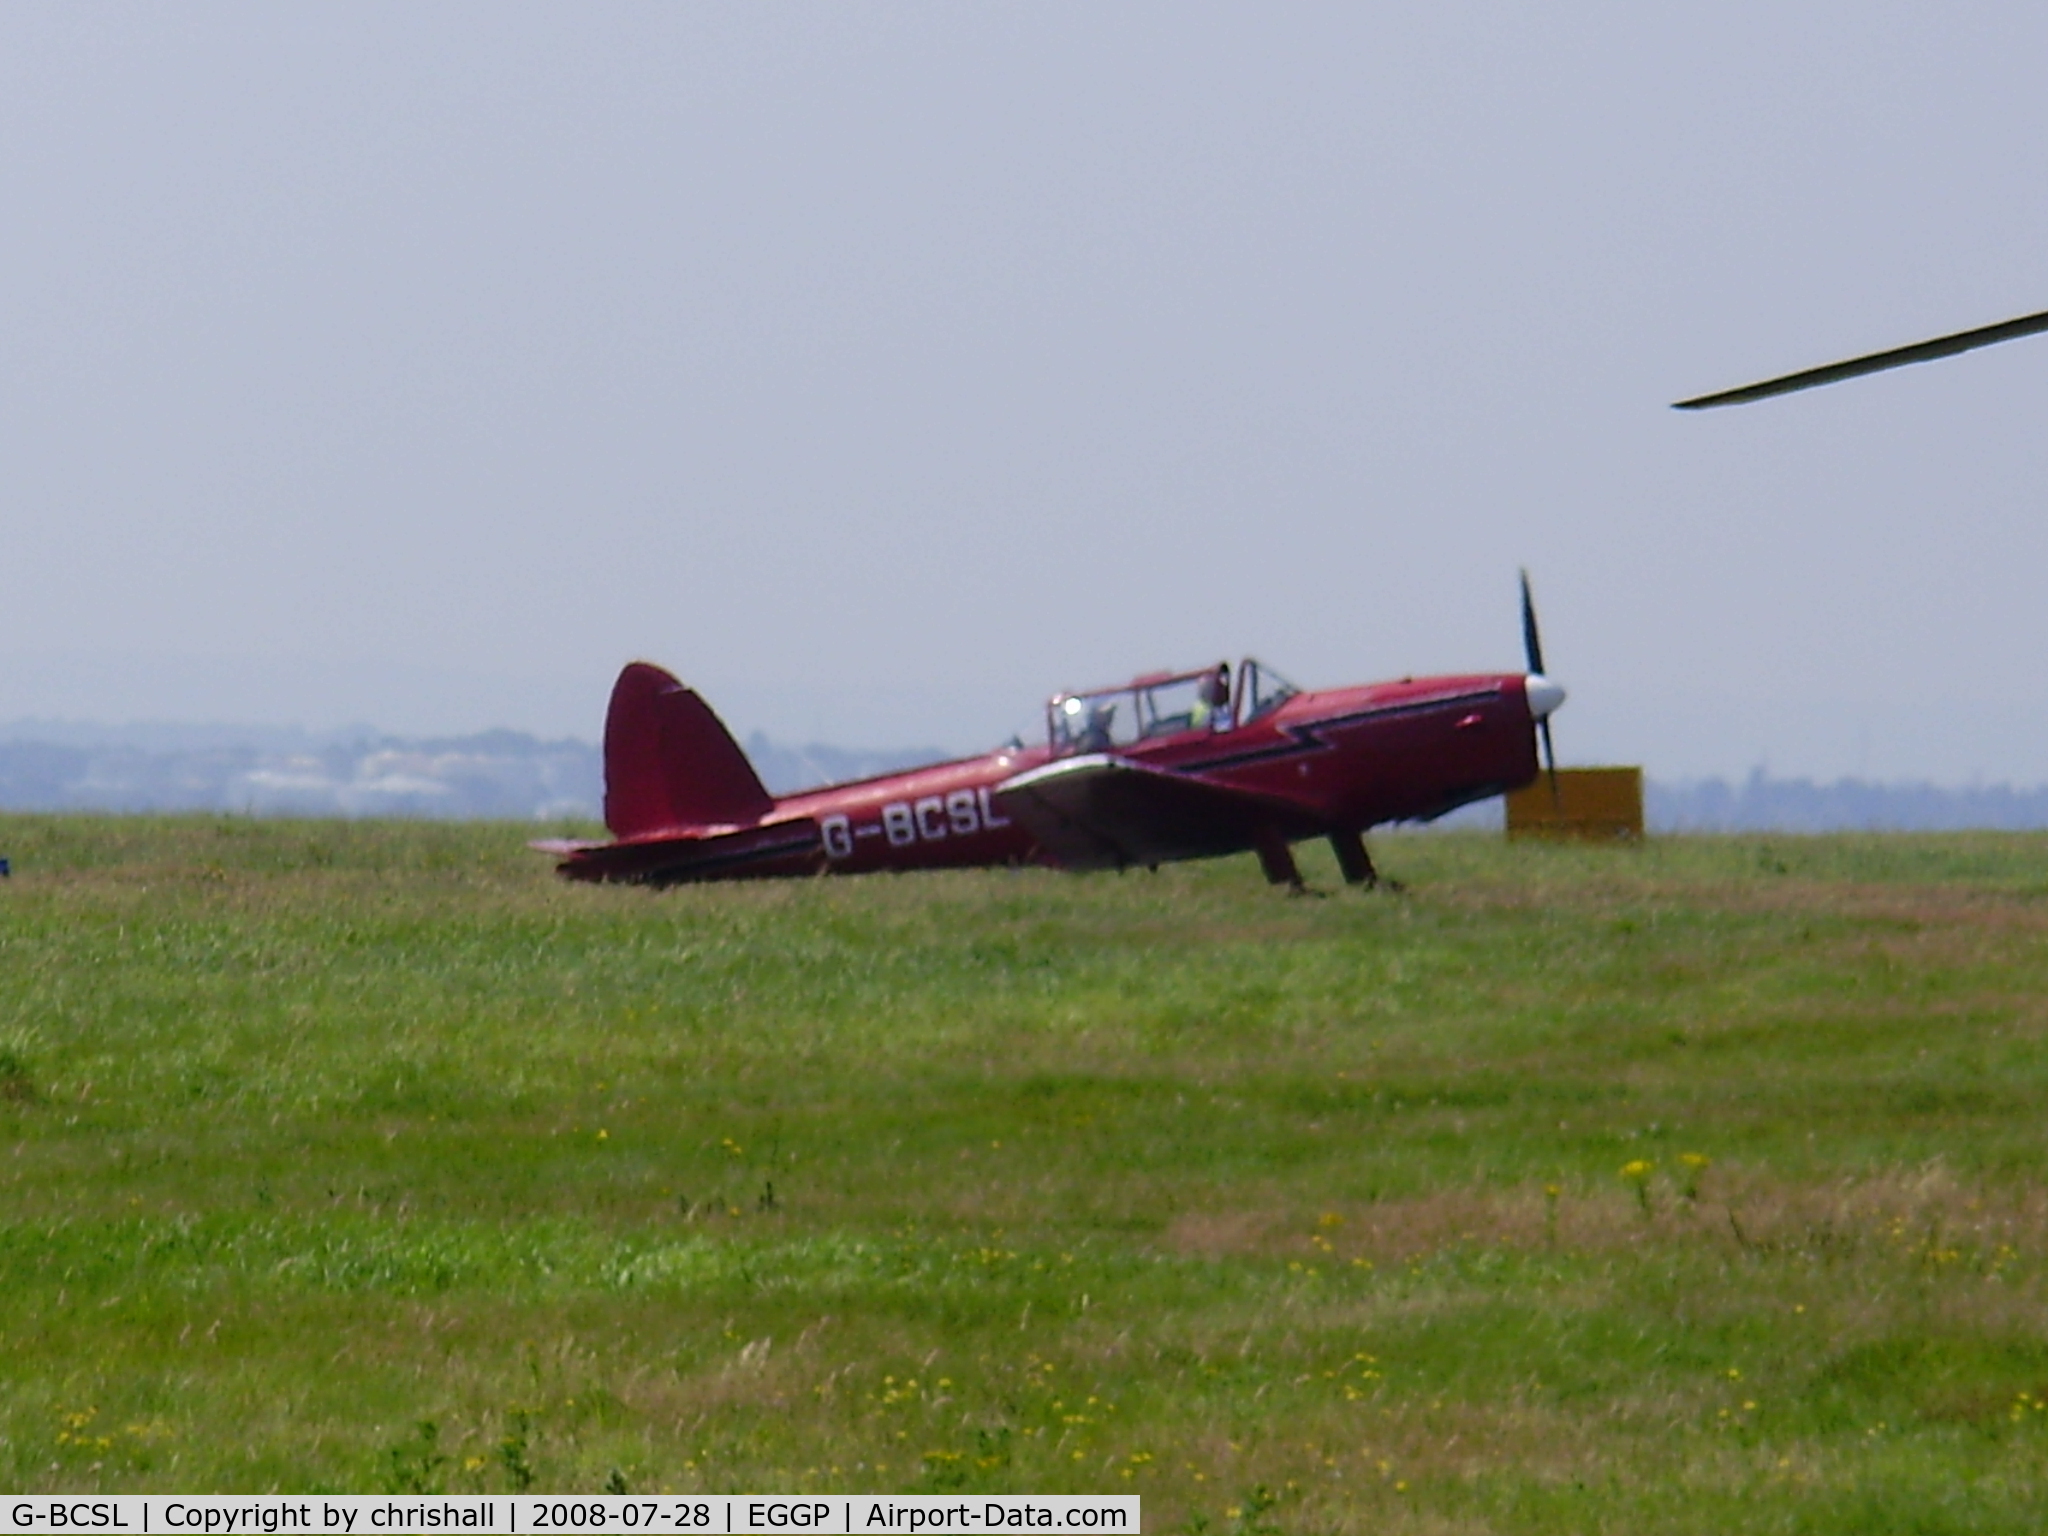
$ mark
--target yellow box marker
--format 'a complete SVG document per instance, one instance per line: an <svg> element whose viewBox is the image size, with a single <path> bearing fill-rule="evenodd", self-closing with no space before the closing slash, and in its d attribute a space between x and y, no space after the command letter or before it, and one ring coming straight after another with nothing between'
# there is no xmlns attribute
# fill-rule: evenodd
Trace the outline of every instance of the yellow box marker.
<svg viewBox="0 0 2048 1536"><path fill-rule="evenodd" d="M1509 838L1538 837L1603 842L1637 842L1644 836L1642 773L1640 766L1558 769L1554 795L1549 774L1540 774L1534 782L1506 795L1506 830Z"/></svg>

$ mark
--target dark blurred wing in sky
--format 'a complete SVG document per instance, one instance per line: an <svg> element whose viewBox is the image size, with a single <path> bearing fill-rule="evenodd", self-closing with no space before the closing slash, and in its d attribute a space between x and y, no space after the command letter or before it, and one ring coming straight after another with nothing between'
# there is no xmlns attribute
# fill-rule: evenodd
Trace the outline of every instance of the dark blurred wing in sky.
<svg viewBox="0 0 2048 1536"><path fill-rule="evenodd" d="M1741 387L1676 402L1673 408L1690 410L1747 402L1822 385L1891 368L1943 358L1974 349L2048 330L2048 311L1826 365Z"/></svg>

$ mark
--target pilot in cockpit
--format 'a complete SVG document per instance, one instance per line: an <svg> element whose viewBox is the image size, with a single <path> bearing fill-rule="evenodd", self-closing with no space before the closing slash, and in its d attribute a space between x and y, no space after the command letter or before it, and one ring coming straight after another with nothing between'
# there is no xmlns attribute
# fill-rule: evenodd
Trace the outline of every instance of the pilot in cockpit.
<svg viewBox="0 0 2048 1536"><path fill-rule="evenodd" d="M1197 729L1208 729L1219 732L1230 730L1233 724L1231 705L1230 673L1228 662L1220 663L1212 675L1202 681L1191 715L1191 725Z"/></svg>
<svg viewBox="0 0 2048 1536"><path fill-rule="evenodd" d="M1086 723L1077 742L1079 750L1085 753L1109 752L1113 744L1112 725L1116 707L1112 702L1095 701L1089 709Z"/></svg>

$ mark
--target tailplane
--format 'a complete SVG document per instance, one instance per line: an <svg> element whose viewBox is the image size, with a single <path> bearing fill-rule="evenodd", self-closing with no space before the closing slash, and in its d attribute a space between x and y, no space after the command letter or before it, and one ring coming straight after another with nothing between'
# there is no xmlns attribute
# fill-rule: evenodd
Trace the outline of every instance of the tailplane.
<svg viewBox="0 0 2048 1536"><path fill-rule="evenodd" d="M660 667L636 662L623 669L612 693L605 730L605 824L620 840L662 831L706 825L727 826L752 822L769 813L775 804L731 734L701 697Z"/></svg>

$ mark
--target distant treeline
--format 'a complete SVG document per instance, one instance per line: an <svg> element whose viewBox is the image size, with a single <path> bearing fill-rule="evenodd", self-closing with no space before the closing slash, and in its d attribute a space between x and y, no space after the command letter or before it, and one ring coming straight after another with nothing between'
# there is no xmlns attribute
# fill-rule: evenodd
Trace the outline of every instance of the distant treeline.
<svg viewBox="0 0 2048 1536"><path fill-rule="evenodd" d="M0 811L225 812L278 815L596 820L602 812L602 764L599 748L575 739L545 740L510 730L443 739L396 738L362 728L324 733L274 729L166 726L98 727L36 722L0 727ZM1653 832L2019 829L2048 827L2048 787L1944 786L1772 778L1759 769L1743 780L1651 781L1646 788L1646 821ZM785 746L755 732L744 748L773 793L850 780L944 758L942 749L858 750L823 745ZM1448 819L1451 826L1499 825L1498 801Z"/></svg>
<svg viewBox="0 0 2048 1536"><path fill-rule="evenodd" d="M1951 788L1924 783L1884 784L1849 778L1821 784L1804 779L1775 779L1758 770L1734 784L1718 778L1667 784L1650 781L1645 788L1645 818L1651 830L1703 832L1765 830L1799 832L1854 830L2012 830L2048 828L2048 787L2016 788L2005 784Z"/></svg>
<svg viewBox="0 0 2048 1536"><path fill-rule="evenodd" d="M151 725L117 728L36 722L0 727L0 810L154 812L204 811L293 816L409 816L459 819L596 820L602 813L602 766L599 748L574 739L544 740L509 730L445 739L396 738L361 729L330 732ZM942 757L937 748L875 753L820 745L786 748L757 733L745 746L768 788L776 793L860 777Z"/></svg>

